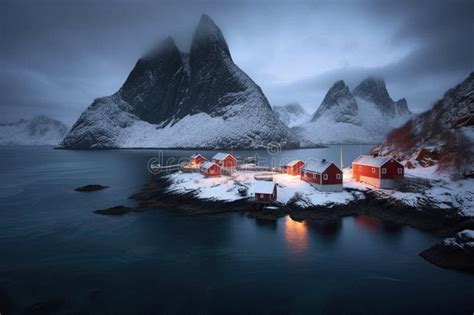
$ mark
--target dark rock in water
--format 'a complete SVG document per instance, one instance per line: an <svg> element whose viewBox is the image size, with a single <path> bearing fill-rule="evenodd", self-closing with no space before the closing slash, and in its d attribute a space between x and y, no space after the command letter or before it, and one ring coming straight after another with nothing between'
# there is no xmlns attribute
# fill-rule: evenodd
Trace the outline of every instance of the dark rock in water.
<svg viewBox="0 0 474 315"><path fill-rule="evenodd" d="M454 237L448 238L438 243L432 247L420 253L420 256L426 260L442 268L454 269L471 273L474 273L474 231L470 230L464 230L464 231L457 233Z"/></svg>
<svg viewBox="0 0 474 315"><path fill-rule="evenodd" d="M106 186L95 184L91 184L93 185L80 186L82 187L75 188L75 191L83 192L87 192L96 191L108 188L110 186Z"/></svg>
<svg viewBox="0 0 474 315"><path fill-rule="evenodd" d="M121 206L117 206L105 209L95 210L94 213L104 215L120 215L128 213L132 211L134 211L134 209L129 207L123 206L119 205Z"/></svg>
<svg viewBox="0 0 474 315"><path fill-rule="evenodd" d="M63 304L64 304L64 300L60 299L54 299L44 302L40 302L32 305L27 308L23 313L25 315L48 315L53 314L58 312Z"/></svg>
<svg viewBox="0 0 474 315"><path fill-rule="evenodd" d="M253 218L258 220L275 221L285 216L287 214L286 213L280 210L279 211L271 212L264 212L260 211L254 212L249 212L248 215L249 218Z"/></svg>

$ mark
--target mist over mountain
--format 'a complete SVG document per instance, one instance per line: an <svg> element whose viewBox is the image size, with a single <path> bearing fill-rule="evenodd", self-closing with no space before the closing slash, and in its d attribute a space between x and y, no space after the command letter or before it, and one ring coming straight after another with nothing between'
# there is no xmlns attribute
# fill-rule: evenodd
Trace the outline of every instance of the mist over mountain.
<svg viewBox="0 0 474 315"><path fill-rule="evenodd" d="M311 116L303 109L299 103L291 103L281 106L273 106L273 110L281 121L285 123L287 126L292 127L299 125L306 122L310 120Z"/></svg>
<svg viewBox="0 0 474 315"><path fill-rule="evenodd" d="M326 144L335 143L378 143L392 128L400 126L412 116L405 99L393 101L387 90L383 79L370 76L364 80L351 91L344 81L340 80L334 83L327 93L322 102L312 117L310 122L295 127L294 129L306 145L322 143Z"/></svg>
<svg viewBox="0 0 474 315"><path fill-rule="evenodd" d="M69 127L59 121L44 115L40 115L28 120L22 119L16 122L8 123L0 123L0 145L58 145L66 135L69 129Z"/></svg>
<svg viewBox="0 0 474 315"><path fill-rule="evenodd" d="M155 50L140 58L123 85L114 95L97 99L84 111L62 143L61 147L78 149L152 147L173 148L261 148L270 143L278 143L285 148L295 147L299 145L299 141L290 129L276 117L260 87L233 62L228 46L221 31L209 16L203 14L194 34L189 54L180 52L171 38L164 40Z"/></svg>

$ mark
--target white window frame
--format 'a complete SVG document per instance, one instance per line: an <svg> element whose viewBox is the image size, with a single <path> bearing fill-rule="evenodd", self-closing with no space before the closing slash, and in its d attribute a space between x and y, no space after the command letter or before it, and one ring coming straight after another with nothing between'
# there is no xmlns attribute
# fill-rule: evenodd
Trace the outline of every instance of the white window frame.
<svg viewBox="0 0 474 315"><path fill-rule="evenodd" d="M316 179L317 178L317 174L315 173L313 173L313 179Z"/></svg>
<svg viewBox="0 0 474 315"><path fill-rule="evenodd" d="M337 173L336 175L336 179L341 179L341 174Z"/></svg>
<svg viewBox="0 0 474 315"><path fill-rule="evenodd" d="M374 167L372 167L372 173L375 174L376 172L376 168Z"/></svg>
<svg viewBox="0 0 474 315"><path fill-rule="evenodd" d="M403 174L403 168L400 168L400 166L397 170L398 174Z"/></svg>
<svg viewBox="0 0 474 315"><path fill-rule="evenodd" d="M328 174L323 174L323 180L328 180Z"/></svg>
<svg viewBox="0 0 474 315"><path fill-rule="evenodd" d="M387 174L387 169L386 168L382 168L382 174Z"/></svg>

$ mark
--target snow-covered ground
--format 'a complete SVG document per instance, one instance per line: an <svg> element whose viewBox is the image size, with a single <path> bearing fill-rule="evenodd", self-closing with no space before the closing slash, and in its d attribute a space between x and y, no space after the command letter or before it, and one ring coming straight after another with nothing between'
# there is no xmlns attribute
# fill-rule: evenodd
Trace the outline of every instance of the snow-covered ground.
<svg viewBox="0 0 474 315"><path fill-rule="evenodd" d="M300 207L323 206L329 206L347 204L352 201L364 199L363 191L373 190L383 197L396 199L407 205L415 207L428 203L432 206L442 209L448 209L455 208L459 209L461 214L467 216L474 216L474 180L470 179L465 180L453 181L448 176L441 175L434 172L434 168L424 168L412 170L406 170L406 176L428 179L431 186L421 191L413 192L405 192L394 190L378 189L364 183L357 182L352 179L352 169L348 168L343 170L344 186L345 190L341 192L321 192L308 183L301 180L299 176L293 176L277 173L273 174L273 179L278 184L277 201L284 204L288 203L292 197L297 196L301 199L297 203ZM172 182L169 191L181 193L196 191L199 198L227 201L231 201L243 198L238 193L238 187L248 187L249 196L254 196L255 176L266 172L240 171L231 176L225 176L213 178L207 178L198 173L185 173L179 172L167 175ZM348 191L347 188L359 191Z"/></svg>
<svg viewBox="0 0 474 315"><path fill-rule="evenodd" d="M418 192L404 192L395 190L377 189L367 184L353 181L352 178L352 169L344 169L344 187L356 189L363 191L370 189L375 190L381 195L390 198L394 198L402 202L407 205L415 207L421 203L429 203L433 206L444 209L456 208L460 210L462 215L469 216L474 216L474 180L470 179L466 179L455 181L451 180L448 174L441 174L436 172L436 166L425 168L420 167L413 169L405 169L407 178L419 178L429 180L431 187L427 187L424 191Z"/></svg>
<svg viewBox="0 0 474 315"><path fill-rule="evenodd" d="M168 175L174 185L170 186L169 191L181 193L189 192L195 190L199 198L227 201L231 201L243 198L238 193L238 188L245 186L248 188L248 196L254 196L255 176L258 172L239 171L231 177L225 176L214 178L207 178L198 173L185 173L179 172ZM357 199L365 198L362 193L351 193L347 191L326 193L327 192L320 192L308 183L300 180L299 176L292 176L285 174L273 174L273 181L278 184L277 201L284 204L288 203L293 196L297 195L301 199L297 204L303 207L316 206L320 206L324 205L330 207L337 204L346 204Z"/></svg>

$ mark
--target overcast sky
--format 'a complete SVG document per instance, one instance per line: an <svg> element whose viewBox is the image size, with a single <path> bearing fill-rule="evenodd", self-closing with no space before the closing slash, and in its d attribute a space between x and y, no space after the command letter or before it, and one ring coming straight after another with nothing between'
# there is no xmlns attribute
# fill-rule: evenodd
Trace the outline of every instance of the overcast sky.
<svg viewBox="0 0 474 315"><path fill-rule="evenodd" d="M0 121L10 121L39 114L46 114L70 124L74 122L82 111L97 97L113 94L122 84L138 58L159 41L169 35L173 36L181 50L188 50L193 32L202 12L209 14L220 27L228 43L235 63L252 77L262 88L273 106L294 101L299 102L311 114L317 109L329 87L337 80L344 79L351 89L361 80L370 74L383 76L393 99L407 98L409 106L415 113L425 110L449 88L461 81L474 69L474 1L295 1L289 2L267 1L168 1L64 1L50 0L44 1L0 0L0 33L1 39L0 62Z"/></svg>

